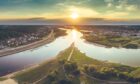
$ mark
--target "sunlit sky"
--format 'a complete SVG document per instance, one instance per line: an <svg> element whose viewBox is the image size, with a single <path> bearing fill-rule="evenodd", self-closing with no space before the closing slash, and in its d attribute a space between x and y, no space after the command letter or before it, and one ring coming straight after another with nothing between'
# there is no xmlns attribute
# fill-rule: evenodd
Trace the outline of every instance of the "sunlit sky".
<svg viewBox="0 0 140 84"><path fill-rule="evenodd" d="M41 17L48 19L69 18L74 13L78 14L78 17L81 18L105 18L110 19L114 18L121 19L140 19L140 0L0 0L0 19L17 19Z"/></svg>

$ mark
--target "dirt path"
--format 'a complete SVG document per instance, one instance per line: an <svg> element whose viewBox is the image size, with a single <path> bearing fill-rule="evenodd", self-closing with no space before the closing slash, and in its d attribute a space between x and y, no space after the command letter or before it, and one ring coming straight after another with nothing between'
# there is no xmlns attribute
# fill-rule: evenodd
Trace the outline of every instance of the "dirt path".
<svg viewBox="0 0 140 84"><path fill-rule="evenodd" d="M74 46L71 51L67 60L68 61L70 61L74 50Z"/></svg>

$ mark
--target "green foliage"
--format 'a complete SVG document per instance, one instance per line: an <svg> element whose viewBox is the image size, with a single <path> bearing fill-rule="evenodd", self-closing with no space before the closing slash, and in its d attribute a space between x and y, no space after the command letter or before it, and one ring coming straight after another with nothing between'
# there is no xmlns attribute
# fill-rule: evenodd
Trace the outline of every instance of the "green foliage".
<svg viewBox="0 0 140 84"><path fill-rule="evenodd" d="M66 31L61 29L55 28L54 31L55 33L55 37L57 37L66 35Z"/></svg>
<svg viewBox="0 0 140 84"><path fill-rule="evenodd" d="M92 66L85 66L84 68L84 72L90 75L91 76L92 76L99 79L106 80L114 80L115 79L120 80L124 80L129 81L133 83L137 83L139 80L139 78L134 78L134 76L131 76L130 73L136 69L130 68L132 67L122 66L113 67L115 66L111 67L113 68L109 67L105 67L101 68L101 70L96 69L96 67Z"/></svg>
<svg viewBox="0 0 140 84"><path fill-rule="evenodd" d="M84 35L83 38L90 42L92 42L107 46L108 47L122 47L127 48L136 49L140 47L139 38L128 37L124 37L118 36L120 37L114 36L108 36L110 35L100 36L102 35L95 36L88 34L90 35Z"/></svg>
<svg viewBox="0 0 140 84"><path fill-rule="evenodd" d="M80 74L80 70L79 72L78 67L76 63L72 62L73 63L68 62L64 64L64 68L66 72L66 73L71 74L74 76L79 76Z"/></svg>
<svg viewBox="0 0 140 84"><path fill-rule="evenodd" d="M36 32L41 28L39 27L43 27L41 26L0 26L0 40L4 40L10 38L15 38L21 36L25 34L30 34Z"/></svg>
<svg viewBox="0 0 140 84"><path fill-rule="evenodd" d="M130 48L137 49L139 47L138 44L129 43L123 46L126 48Z"/></svg>

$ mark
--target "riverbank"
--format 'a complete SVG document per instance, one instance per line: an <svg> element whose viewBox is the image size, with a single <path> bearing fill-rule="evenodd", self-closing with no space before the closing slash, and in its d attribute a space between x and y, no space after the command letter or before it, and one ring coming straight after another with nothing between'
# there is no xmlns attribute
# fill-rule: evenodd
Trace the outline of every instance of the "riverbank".
<svg viewBox="0 0 140 84"><path fill-rule="evenodd" d="M92 84L94 82L98 84L104 83L105 84L110 84L114 83L121 84L123 83L128 84L132 84L128 81L135 82L133 78L139 78L139 76L136 77L135 75L136 75L135 73L139 74L139 69L135 67L133 67L117 64L113 63L105 62L90 58L83 53L80 52L77 48L73 45L68 48L60 52L57 56L57 57L52 60L49 60L41 64L38 65L40 66L37 66L28 70L28 69L21 72L19 72L12 76L11 78L15 79L19 83L23 83L23 82L27 83L44 84L50 84L53 82L59 82L63 80L71 82L73 82L69 84L80 84L80 81L88 84ZM101 78L105 76L108 79L103 79ZM53 80L49 79L49 77L53 78ZM118 74L116 75L110 75L112 74ZM96 74L97 74L97 76L93 75ZM132 78L128 80L128 78ZM125 78L120 78L123 77ZM79 72L80 70L80 74ZM133 72L133 76L132 74Z"/></svg>
<svg viewBox="0 0 140 84"><path fill-rule="evenodd" d="M19 74L25 73L36 69L36 68L40 68L39 67L44 65L45 64L55 60L55 58L49 58L51 59L47 59L47 61L34 65L27 68L26 66L24 69L23 69L9 74L4 76L0 77L0 84L9 84L7 83L14 84L20 84L13 78Z"/></svg>
<svg viewBox="0 0 140 84"><path fill-rule="evenodd" d="M54 31L52 30L49 35L43 38L41 38L43 39L38 41L25 45L14 48L6 49L0 51L0 57L9 55L17 53L31 49L36 48L43 45L51 42L55 39L54 35Z"/></svg>
<svg viewBox="0 0 140 84"><path fill-rule="evenodd" d="M122 37L108 36L103 36L97 35L99 36L94 36L90 34L83 34L83 38L88 42L94 43L105 46L109 48L112 47L120 48L133 49L139 49L140 47L140 39L139 38L127 37Z"/></svg>

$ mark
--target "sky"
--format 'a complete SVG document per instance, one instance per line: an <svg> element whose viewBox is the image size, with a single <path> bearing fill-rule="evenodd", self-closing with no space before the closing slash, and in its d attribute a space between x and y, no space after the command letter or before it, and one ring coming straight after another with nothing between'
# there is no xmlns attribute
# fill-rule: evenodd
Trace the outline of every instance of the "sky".
<svg viewBox="0 0 140 84"><path fill-rule="evenodd" d="M34 18L40 18L40 17L48 19L55 19L70 18L70 15L74 12L76 12L79 16L79 18L96 18L115 19L128 19L126 20L140 19L140 0L0 0L0 19L15 19Z"/></svg>

